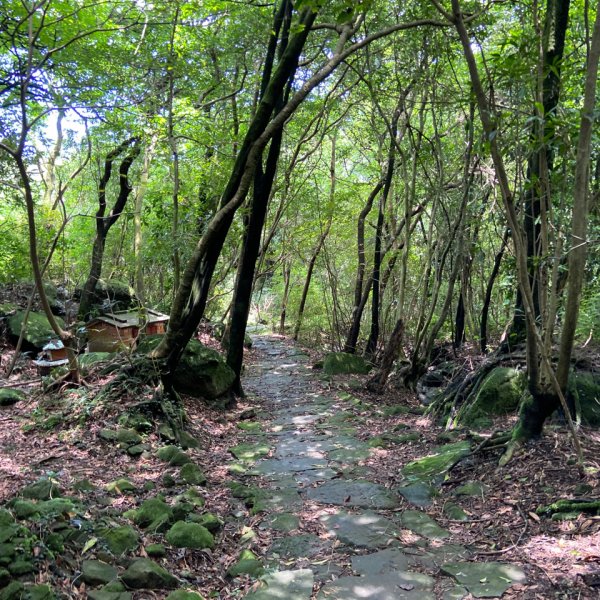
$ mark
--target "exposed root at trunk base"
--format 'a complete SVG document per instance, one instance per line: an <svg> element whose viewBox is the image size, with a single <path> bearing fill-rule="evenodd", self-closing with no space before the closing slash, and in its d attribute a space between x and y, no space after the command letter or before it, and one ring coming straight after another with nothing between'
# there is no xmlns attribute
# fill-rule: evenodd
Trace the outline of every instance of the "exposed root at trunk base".
<svg viewBox="0 0 600 600"><path fill-rule="evenodd" d="M505 453L502 456L499 461L499 466L502 467L506 466L510 462L514 456L520 449L524 444L522 440L518 439L511 439L508 443Z"/></svg>

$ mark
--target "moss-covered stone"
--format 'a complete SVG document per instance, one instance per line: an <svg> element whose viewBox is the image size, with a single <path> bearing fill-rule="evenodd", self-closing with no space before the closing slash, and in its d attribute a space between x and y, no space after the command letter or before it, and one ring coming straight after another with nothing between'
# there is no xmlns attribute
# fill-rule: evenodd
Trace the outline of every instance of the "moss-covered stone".
<svg viewBox="0 0 600 600"><path fill-rule="evenodd" d="M168 445L158 449L157 454L158 458L169 463L170 465L175 466L181 466L192 461L189 455L184 452L176 446L172 445Z"/></svg>
<svg viewBox="0 0 600 600"><path fill-rule="evenodd" d="M223 522L220 518L215 515L211 513L203 513L205 514L199 515L193 514L189 516L189 520L199 524L206 528L210 533L214 534L218 532L223 526Z"/></svg>
<svg viewBox="0 0 600 600"><path fill-rule="evenodd" d="M8 565L8 569L11 574L15 577L19 577L31 573L33 573L35 569L33 564L31 561L23 560L16 560Z"/></svg>
<svg viewBox="0 0 600 600"><path fill-rule="evenodd" d="M132 492L136 491L137 487L129 480L124 478L119 479L111 482L106 485L106 489L109 493L116 494L122 494L128 492Z"/></svg>
<svg viewBox="0 0 600 600"><path fill-rule="evenodd" d="M44 314L32 311L28 315L25 334L23 338L25 347L35 349L39 351L51 340L57 338L57 336ZM26 311L18 311L7 319L7 326L10 337L14 340L19 338ZM60 326L64 328L66 323L59 317L55 317Z"/></svg>
<svg viewBox="0 0 600 600"><path fill-rule="evenodd" d="M46 584L28 586L27 590L28 600L54 600L56 596L51 586Z"/></svg>
<svg viewBox="0 0 600 600"><path fill-rule="evenodd" d="M12 507L16 517L19 519L28 519L34 515L39 514L39 509L36 503L26 500L22 500L16 499L13 504Z"/></svg>
<svg viewBox="0 0 600 600"><path fill-rule="evenodd" d="M196 340L191 340L188 344L175 371L173 382L176 390L182 393L201 398L214 399L226 394L230 389L235 379L235 374L218 352L205 346ZM148 352L158 345L161 336L148 336L139 344L138 351L143 352Z"/></svg>
<svg viewBox="0 0 600 600"><path fill-rule="evenodd" d="M327 354L323 362L323 372L327 375L332 376L340 374L347 374L351 373L366 374L370 371L371 365L365 361L362 357L354 354L350 354L342 352L335 352Z"/></svg>
<svg viewBox="0 0 600 600"><path fill-rule="evenodd" d="M141 558L132 562L126 571L122 574L122 580L130 589L172 589L178 586L178 580L162 567L150 559Z"/></svg>
<svg viewBox="0 0 600 600"><path fill-rule="evenodd" d="M116 434L116 438L119 443L126 447L136 445L142 442L142 437L133 429L122 428L117 430Z"/></svg>
<svg viewBox="0 0 600 600"><path fill-rule="evenodd" d="M265 442L260 443L243 443L228 449L233 456L239 460L250 461L254 461L269 454L270 448L269 444Z"/></svg>
<svg viewBox="0 0 600 600"><path fill-rule="evenodd" d="M179 442L183 449L198 448L200 447L200 442L192 435L185 431L180 431Z"/></svg>
<svg viewBox="0 0 600 600"><path fill-rule="evenodd" d="M14 523L14 518L12 514L5 508L0 508L0 527L3 527L11 524Z"/></svg>
<svg viewBox="0 0 600 600"><path fill-rule="evenodd" d="M196 549L213 548L215 543L213 535L204 527L196 523L190 523L182 521L177 521L166 534L166 540L174 546L182 548L191 548Z"/></svg>
<svg viewBox="0 0 600 600"><path fill-rule="evenodd" d="M249 575L253 577L258 577L264 573L264 567L253 552L247 549L243 549L237 561L227 570L226 575L230 577L236 577L242 575Z"/></svg>
<svg viewBox="0 0 600 600"><path fill-rule="evenodd" d="M180 475L183 480L187 483L191 485L202 485L206 483L206 476L196 464L192 463L187 463L181 468Z"/></svg>
<svg viewBox="0 0 600 600"><path fill-rule="evenodd" d="M479 420L494 415L504 415L516 411L526 388L526 376L523 371L507 367L496 367L483 380L476 395L475 401L468 404L465 410L459 412L458 421L465 424L474 424Z"/></svg>
<svg viewBox="0 0 600 600"><path fill-rule="evenodd" d="M80 508L74 499L67 498L51 498L51 499L44 501L38 503L38 508L41 514L46 517L72 514L77 513Z"/></svg>
<svg viewBox="0 0 600 600"><path fill-rule="evenodd" d="M60 486L48 479L41 479L25 487L21 491L21 495L26 498L40 500L45 500L62 495L61 494Z"/></svg>
<svg viewBox="0 0 600 600"><path fill-rule="evenodd" d="M150 544L144 548L149 557L156 557L158 558L166 556L166 549L164 545L159 543L154 544Z"/></svg>
<svg viewBox="0 0 600 600"><path fill-rule="evenodd" d="M138 547L139 539L139 534L131 527L127 525L103 530L102 529L101 534L109 550L116 555L120 555L128 551L131 551Z"/></svg>
<svg viewBox="0 0 600 600"><path fill-rule="evenodd" d="M133 521L143 529L147 529L152 531L161 530L165 528L173 518L173 510L162 498L156 497L144 501L139 508L133 511Z"/></svg>
<svg viewBox="0 0 600 600"><path fill-rule="evenodd" d="M8 406L13 405L22 400L26 397L25 393L20 390L12 388L7 388L3 389L0 389L0 406Z"/></svg>
<svg viewBox="0 0 600 600"><path fill-rule="evenodd" d="M600 426L600 374L589 372L577 372L574 376L574 385L577 395L581 412L582 421L586 424L595 427Z"/></svg>
<svg viewBox="0 0 600 600"><path fill-rule="evenodd" d="M96 560L84 560L81 567L82 573L81 577L83 581L89 585L95 586L104 584L116 580L118 575L117 569L112 565Z"/></svg>
<svg viewBox="0 0 600 600"><path fill-rule="evenodd" d="M407 478L413 480L417 479L422 480L433 480L442 476L447 470L451 466L462 457L467 455L470 451L470 443L465 441L455 443L437 447L431 455L419 459L406 464L401 473Z"/></svg>
<svg viewBox="0 0 600 600"><path fill-rule="evenodd" d="M21 600L25 588L24 584L18 581L13 581L0 591L0 600Z"/></svg>

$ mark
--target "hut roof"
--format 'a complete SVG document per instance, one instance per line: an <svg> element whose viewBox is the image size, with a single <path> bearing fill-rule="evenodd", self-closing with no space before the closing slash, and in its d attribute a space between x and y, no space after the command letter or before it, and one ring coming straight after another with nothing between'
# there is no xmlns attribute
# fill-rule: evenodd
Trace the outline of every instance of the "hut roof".
<svg viewBox="0 0 600 600"><path fill-rule="evenodd" d="M120 311L98 316L90 321L85 327L89 327L99 323L106 323L112 325L117 328L140 327L140 310L132 311ZM169 316L151 309L145 309L142 314L142 325L146 325L150 323L165 322L169 320Z"/></svg>

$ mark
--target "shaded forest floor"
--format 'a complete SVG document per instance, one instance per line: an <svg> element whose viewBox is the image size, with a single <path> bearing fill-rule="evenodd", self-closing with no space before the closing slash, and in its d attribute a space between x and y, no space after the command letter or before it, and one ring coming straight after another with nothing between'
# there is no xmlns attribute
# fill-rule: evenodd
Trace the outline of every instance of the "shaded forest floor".
<svg viewBox="0 0 600 600"><path fill-rule="evenodd" d="M351 494L335 504L314 498L311 491L330 481L367 481L387 489L398 501L377 513L397 526L376 549L425 548L425 541L401 520L403 514L416 508L398 493L404 466L441 444L469 439L469 431L445 432L423 415L414 395L391 390L381 397L365 394L360 375L329 380L310 368L314 358L295 348L290 341L272 335L248 353L246 386L249 395L234 409L223 413L184 396L189 432L199 444L185 453L204 472L207 482L195 487L182 479L180 466L172 466L157 457L156 450L166 444L154 426L142 434L141 455L131 457L125 445L101 438L101 431L115 430L127 409L145 398L123 386L118 396L104 397L98 393L115 375L90 372L87 386L45 396L37 383L25 387L28 399L0 409L0 502L15 511L14 499L26 485L41 478L52 481L74 502L70 509L20 518L32 533L32 581L50 584L62 598L86 598L91 588L81 575L83 560L107 560L123 571L134 557L146 557L149 544L164 543L164 556L154 559L179 579L179 587L196 591L207 597L240 599L258 588L257 579L248 575L233 577L226 575L245 549L250 549L264 568L313 571L313 597L348 598L325 593L328 587L355 574L352 559L375 549L342 542L326 522L339 508L356 513ZM586 429L581 432L588 470L583 480L571 463L572 451L565 427L551 423L542 439L531 444L504 469L497 469L499 450L467 457L441 482L429 505L419 508L448 533L451 543L468 549L470 562L498 561L522 567L527 578L506 590L503 598L598 598L600 582L600 517L581 515L569 521L555 521L535 513L536 509L559 498L598 497L600 432ZM120 555L108 550L100 532L132 524L123 513L160 494L173 506L192 488L196 491L193 510L218 517L214 549L181 549L165 543L164 531L135 528L140 539ZM309 432L358 440L358 451L316 456L295 481L302 500L279 508L273 500L284 484L260 465L287 458L279 456L281 440ZM27 359L19 359L15 374L3 385L23 384L38 378ZM435 586L418 597L449 598L453 581L434 572ZM73 529L76 535L66 536L63 549L50 550L48 534ZM287 361L290 383L268 379L281 358ZM281 541L290 538L323 541L290 552ZM294 410L296 396L323 406L325 411ZM168 591L133 591L133 599L167 597ZM460 520L448 517L447 504L459 504L465 514ZM475 495L456 495L463 484L477 482ZM283 511L293 517L276 527L272 515ZM494 429L508 429L510 419L496 421ZM323 471L334 471L322 476L314 469L324 459ZM2 366L10 359L10 348L4 347ZM428 550L437 543L433 537L426 542ZM402 593L410 594L413 584L405 585ZM113 484L124 478L132 485ZM310 457L301 452L294 459Z"/></svg>

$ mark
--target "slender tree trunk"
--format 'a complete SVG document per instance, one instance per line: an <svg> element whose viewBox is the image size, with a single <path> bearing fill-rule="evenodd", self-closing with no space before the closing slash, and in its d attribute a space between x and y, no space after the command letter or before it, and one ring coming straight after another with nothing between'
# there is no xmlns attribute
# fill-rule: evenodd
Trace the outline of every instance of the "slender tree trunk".
<svg viewBox="0 0 600 600"><path fill-rule="evenodd" d="M279 326L279 332L282 336L285 332L285 326L290 284L291 278L291 267L289 264L283 266L284 288L281 307Z"/></svg>
<svg viewBox="0 0 600 600"><path fill-rule="evenodd" d="M116 221L120 218L132 189L128 177L129 169L140 151L139 139L131 138L109 153L106 158L103 175L99 184L98 195L99 208L96 214L96 236L94 240L90 270L82 291L79 310L79 316L82 320L88 317L94 298L97 282L101 275L106 238L109 231ZM122 161L119 170L119 193L110 214L106 217L106 189L112 173L113 161L129 148L129 152Z"/></svg>
<svg viewBox="0 0 600 600"><path fill-rule="evenodd" d="M244 350L244 342L254 280L256 263L260 249L261 237L267 212L268 204L276 174L282 140L282 129L272 137L264 171L261 158L255 174L251 208L245 233L243 249L239 262L232 304L232 311L229 330L227 362L236 375L232 390L237 394L243 395L240 381ZM280 59L287 45L291 18L291 3L286 0L280 6L279 12L275 16L274 30L271 36L263 78L261 98L266 91L270 79L282 26L279 55ZM286 102L295 72L294 68L289 78L285 98L283 91L275 107L277 113Z"/></svg>
<svg viewBox="0 0 600 600"><path fill-rule="evenodd" d="M486 354L487 350L488 336L488 320L493 288L501 266L503 256L507 246L510 233L509 229L505 229L500 248L494 259L494 264L486 285L484 300L481 313L480 332L480 348L482 354Z"/></svg>
<svg viewBox="0 0 600 600"><path fill-rule="evenodd" d="M386 174L384 180L383 190L379 202L379 210L376 228L373 267L371 306L371 326L370 333L365 350L365 357L372 358L376 355L379 336L380 300L381 284L380 280L382 256L382 239L386 206L393 180L397 147L398 123L402 110L402 106L400 102L396 107L392 120L390 134L390 145L388 153Z"/></svg>
<svg viewBox="0 0 600 600"><path fill-rule="evenodd" d="M374 200L383 187L383 182L378 182L369 195L368 199L359 216L357 226L357 242L358 262L354 296L354 301L351 318L351 324L348 331L343 351L351 354L355 352L360 330L362 314L361 304L364 309L364 304L361 302L363 294L364 277L366 268L366 260L364 234L366 218L372 209Z"/></svg>

